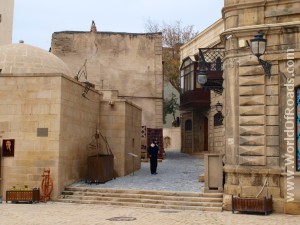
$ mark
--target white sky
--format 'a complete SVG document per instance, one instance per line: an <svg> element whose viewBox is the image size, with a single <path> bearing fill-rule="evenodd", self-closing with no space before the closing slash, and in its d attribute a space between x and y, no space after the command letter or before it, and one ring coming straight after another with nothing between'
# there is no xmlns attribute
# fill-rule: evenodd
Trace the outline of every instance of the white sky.
<svg viewBox="0 0 300 225"><path fill-rule="evenodd" d="M29 44L48 50L51 44L52 33L59 31L89 31L92 19L95 21L98 31L106 31L136 33L141 33L145 32L145 22L149 19L159 23L163 22L170 23L181 20L183 26L190 25L194 25L195 31L201 31L222 17L221 10L225 0L84 0L15 0L14 7L13 44L23 40Z"/></svg>

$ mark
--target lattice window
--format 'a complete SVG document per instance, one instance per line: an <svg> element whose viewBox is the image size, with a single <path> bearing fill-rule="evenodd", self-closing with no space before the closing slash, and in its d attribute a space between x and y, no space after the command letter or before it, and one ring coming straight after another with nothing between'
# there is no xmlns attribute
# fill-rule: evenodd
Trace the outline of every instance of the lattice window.
<svg viewBox="0 0 300 225"><path fill-rule="evenodd" d="M199 51L200 56L199 59L199 65L201 65L204 63L206 67L205 69L208 71L223 71L222 64L224 56L224 52L225 52L224 48L200 48Z"/></svg>

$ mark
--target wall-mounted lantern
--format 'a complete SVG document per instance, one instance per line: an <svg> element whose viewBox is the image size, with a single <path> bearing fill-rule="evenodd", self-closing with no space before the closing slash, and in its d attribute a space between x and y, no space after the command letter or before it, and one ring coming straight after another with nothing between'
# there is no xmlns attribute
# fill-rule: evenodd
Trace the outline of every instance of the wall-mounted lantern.
<svg viewBox="0 0 300 225"><path fill-rule="evenodd" d="M216 107L216 111L220 113L222 112L223 106L222 104L218 102L215 106Z"/></svg>
<svg viewBox="0 0 300 225"><path fill-rule="evenodd" d="M205 85L207 82L207 78L206 71L202 69L200 69L197 74L197 79L198 83L202 84L200 85Z"/></svg>
<svg viewBox="0 0 300 225"><path fill-rule="evenodd" d="M254 37L255 38L250 40L251 44L251 50L254 55L257 56L259 62L262 66L266 75L270 77L272 76L271 73L271 63L260 59L260 56L265 54L267 40L263 38L263 34L260 30Z"/></svg>
<svg viewBox="0 0 300 225"><path fill-rule="evenodd" d="M222 114L223 106L222 104L218 102L215 106L216 108L217 113L214 116L214 126L218 126L223 125L223 121L224 117Z"/></svg>

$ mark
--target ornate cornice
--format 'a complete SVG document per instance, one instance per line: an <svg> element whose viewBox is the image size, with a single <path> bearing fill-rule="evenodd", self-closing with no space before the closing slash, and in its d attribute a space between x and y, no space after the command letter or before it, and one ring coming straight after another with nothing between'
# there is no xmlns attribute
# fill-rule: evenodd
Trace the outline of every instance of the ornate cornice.
<svg viewBox="0 0 300 225"><path fill-rule="evenodd" d="M261 0L257 1L253 1L245 3L239 3L233 4L226 6L223 7L222 12L222 16L223 20L225 18L225 14L231 11L244 9L247 8L253 8L269 6L280 5L288 4L299 3L299 0L283 0L277 1L279 0Z"/></svg>
<svg viewBox="0 0 300 225"><path fill-rule="evenodd" d="M252 35L258 31L260 30L266 33L266 34L269 32L282 32L282 29L285 28L295 28L297 27L300 31L300 21L295 21L291 22L288 22L272 24L263 24L247 26L238 27L234 28L230 28L226 30L220 34L222 40L229 35L233 35L236 37L242 37Z"/></svg>

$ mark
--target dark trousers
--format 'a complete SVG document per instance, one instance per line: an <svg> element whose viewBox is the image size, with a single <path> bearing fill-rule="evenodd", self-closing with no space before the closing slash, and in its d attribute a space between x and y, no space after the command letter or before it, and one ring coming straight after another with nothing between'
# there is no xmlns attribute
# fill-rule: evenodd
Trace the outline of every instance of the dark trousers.
<svg viewBox="0 0 300 225"><path fill-rule="evenodd" d="M151 156L150 159L150 166L151 174L155 174L157 169L157 156L153 157L155 156Z"/></svg>

